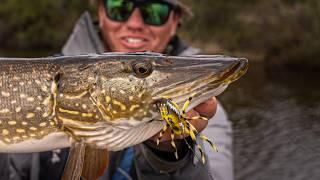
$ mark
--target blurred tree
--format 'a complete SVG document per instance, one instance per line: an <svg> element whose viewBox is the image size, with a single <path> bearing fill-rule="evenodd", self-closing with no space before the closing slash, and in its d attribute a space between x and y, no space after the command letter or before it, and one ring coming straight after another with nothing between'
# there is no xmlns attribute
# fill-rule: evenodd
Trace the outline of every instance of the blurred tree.
<svg viewBox="0 0 320 180"><path fill-rule="evenodd" d="M320 0L314 0L235 0L231 1L215 0L207 0L195 1L189 0L194 10L196 17L191 21L186 23L185 27L182 29L182 33L192 42L200 46L210 53L224 53L242 55L250 58L251 60L264 61L274 64L287 64L299 66L316 66L320 67L320 60L317 58L320 54Z"/></svg>
<svg viewBox="0 0 320 180"><path fill-rule="evenodd" d="M13 49L19 50L20 49L56 49L61 46L79 15L87 6L87 0L81 0L38 0L28 1L20 0L1 0L0 5L0 48Z"/></svg>
<svg viewBox="0 0 320 180"><path fill-rule="evenodd" d="M234 0L230 1L220 0L182 0L188 2L192 6L195 16L192 20L185 22L180 30L181 35L194 45L204 49L205 53L222 53L239 56L244 56L252 60L269 62L275 64L287 64L316 66L320 66L320 60L317 58L320 54L320 0ZM34 50L47 49L57 53L69 34L76 20L83 11L88 8L89 4L93 5L95 0L35 0L31 1L15 0L0 0L0 48L19 50Z"/></svg>

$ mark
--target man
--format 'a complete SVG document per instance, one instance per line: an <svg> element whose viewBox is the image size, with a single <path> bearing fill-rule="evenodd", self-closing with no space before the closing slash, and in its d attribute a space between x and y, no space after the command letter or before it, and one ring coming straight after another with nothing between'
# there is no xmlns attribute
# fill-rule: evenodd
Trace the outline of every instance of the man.
<svg viewBox="0 0 320 180"><path fill-rule="evenodd" d="M99 34L96 30L88 13L85 13L80 19L74 29L74 31L63 48L62 55L71 55L93 53L102 53L107 51L120 52L150 51L164 53L171 55L189 55L199 53L199 50L188 46L177 37L176 32L182 18L190 15L190 11L186 5L180 1L176 0L159 0L155 1L145 0L126 1L122 0L98 0ZM217 103L216 99L212 97L189 112L188 115L193 116L199 115L210 118L209 122L201 120L195 120L191 122L200 132L207 126L203 133L205 134L216 143L220 152L215 153L205 144L208 163L204 165L199 161L199 156L195 155L196 150L190 149L184 141L177 139L177 146L180 159L176 160L171 149L169 133L165 133L159 146L155 146L156 135L145 142L118 152L111 153L109 168L100 179L212 179L211 175L216 179L233 179L232 155L231 150L231 127L221 106ZM69 151L65 149L61 151L57 150L52 152L35 153L31 156L25 155L11 155L9 159L11 164L11 179L59 179L61 174ZM20 164L22 159L26 162L30 162L29 165Z"/></svg>

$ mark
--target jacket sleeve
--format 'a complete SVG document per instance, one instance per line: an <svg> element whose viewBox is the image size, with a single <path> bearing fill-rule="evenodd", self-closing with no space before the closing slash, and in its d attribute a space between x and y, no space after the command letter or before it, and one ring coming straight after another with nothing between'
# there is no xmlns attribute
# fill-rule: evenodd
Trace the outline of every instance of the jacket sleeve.
<svg viewBox="0 0 320 180"><path fill-rule="evenodd" d="M228 119L227 114L219 102L218 104L217 111L214 117L209 120L209 123L202 133L212 140L217 147L219 152L214 152L208 143L204 143L205 149L208 157L210 173L212 174L215 180L233 180L234 178L232 144L232 128L231 123Z"/></svg>
<svg viewBox="0 0 320 180"><path fill-rule="evenodd" d="M151 149L150 150L150 146L143 143L135 146L135 167L137 178L143 180L147 179L158 180L168 179L183 180L187 179L194 180L211 180L210 173L209 173L207 164L203 164L199 161L197 157L194 156L194 150L187 150L185 155L177 160L169 160L162 155ZM172 156L174 156L172 151Z"/></svg>
<svg viewBox="0 0 320 180"><path fill-rule="evenodd" d="M0 169L3 171L5 177L6 175L9 177L5 178L4 179L1 175L0 179L17 180L25 179L28 180L28 179L37 180L32 172L32 165L34 160L33 158L33 154L31 153L11 153L7 154L4 154L5 158L7 159L5 162L5 167Z"/></svg>
<svg viewBox="0 0 320 180"><path fill-rule="evenodd" d="M8 158L8 154L2 153L0 155L0 179L9 179L9 172L8 165L9 163Z"/></svg>

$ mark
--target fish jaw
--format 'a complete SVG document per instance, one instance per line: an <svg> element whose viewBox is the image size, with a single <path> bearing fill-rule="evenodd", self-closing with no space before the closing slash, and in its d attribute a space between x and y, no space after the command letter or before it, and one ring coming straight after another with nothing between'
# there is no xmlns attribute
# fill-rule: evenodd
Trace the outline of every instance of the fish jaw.
<svg viewBox="0 0 320 180"><path fill-rule="evenodd" d="M154 84L154 90L153 95L154 100L164 98L168 99L169 98L181 106L192 94L194 95L193 100L189 107L189 109L211 97L219 95L227 88L229 84L235 81L245 74L248 68L248 60L243 58L236 58L221 56L191 56L189 57L176 57L172 59L167 59L166 64L162 64L156 65L155 70L158 77L161 77L158 84Z"/></svg>

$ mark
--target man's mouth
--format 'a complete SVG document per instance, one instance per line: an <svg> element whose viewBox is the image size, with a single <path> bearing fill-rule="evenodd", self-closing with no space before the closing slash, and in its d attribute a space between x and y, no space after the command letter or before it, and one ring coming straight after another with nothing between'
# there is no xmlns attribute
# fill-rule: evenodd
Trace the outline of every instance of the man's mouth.
<svg viewBox="0 0 320 180"><path fill-rule="evenodd" d="M143 39L139 38L126 38L125 40L129 43L139 43L143 42Z"/></svg>
<svg viewBox="0 0 320 180"><path fill-rule="evenodd" d="M142 48L146 45L147 41L147 40L143 38L131 37L125 37L121 38L121 39L125 47L129 49L138 49Z"/></svg>

